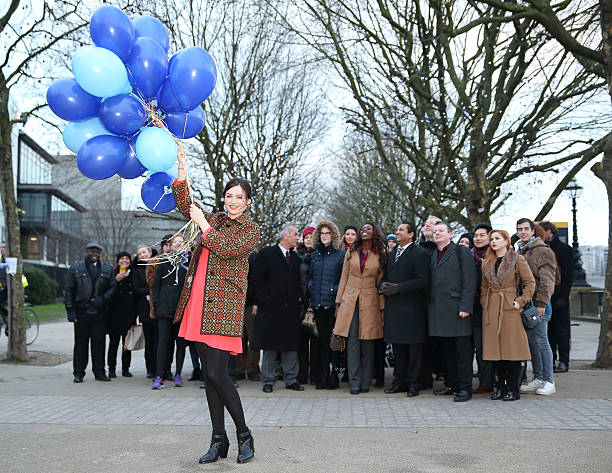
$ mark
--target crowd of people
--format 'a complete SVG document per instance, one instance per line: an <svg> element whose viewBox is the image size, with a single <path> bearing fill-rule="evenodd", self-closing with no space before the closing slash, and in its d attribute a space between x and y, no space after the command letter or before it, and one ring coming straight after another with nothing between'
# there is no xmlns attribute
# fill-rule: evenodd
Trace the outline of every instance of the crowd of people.
<svg viewBox="0 0 612 473"><path fill-rule="evenodd" d="M429 217L420 231L406 221L385 238L376 224L347 225L342 232L328 219L300 232L293 224L284 226L275 244L249 254L241 350L230 351L228 371L235 384L242 378L262 383L262 391L270 394L280 378L287 389L302 391L309 382L316 389L339 389L343 380L354 395L384 386L385 366L393 366L393 380L384 393L405 392L412 397L433 386L434 379L444 380L443 388L433 391L437 395L453 395L456 402L469 400L473 394L490 393L492 399L517 400L522 392L546 395L556 392L552 374L569 370L569 292L571 284L571 249L557 238L557 228L550 222L535 223L525 217L516 223L517 249L513 248L509 233L482 222L453 242L450 226L435 217ZM182 234L164 236L159 252L142 244L134 254L124 251L117 254L114 269L100 261L102 246L96 243L87 244L85 260L71 266L65 285L67 320L75 322L74 383L83 382L90 343L93 373L97 380L107 381L117 376L117 356L121 349L121 376L130 377L131 352L122 348L131 325L143 325L146 375L152 379L152 389L162 389L168 382L177 387L184 386L183 365L188 350L191 362L188 379L205 387L205 377L195 343L182 337L175 319L192 256L188 250L173 262L159 258L185 245ZM538 323L529 329L523 325L521 310L533 304ZM527 359L532 361L533 378L521 386ZM332 334L344 342L344 350L331 350ZM478 388L472 389L474 357L477 363Z"/></svg>

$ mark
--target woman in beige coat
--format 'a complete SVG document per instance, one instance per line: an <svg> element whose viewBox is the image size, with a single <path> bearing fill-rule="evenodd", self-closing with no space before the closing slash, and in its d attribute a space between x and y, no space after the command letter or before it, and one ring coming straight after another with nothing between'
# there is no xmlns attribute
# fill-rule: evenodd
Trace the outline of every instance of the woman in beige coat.
<svg viewBox="0 0 612 473"><path fill-rule="evenodd" d="M356 241L346 253L341 277L336 299L336 320L333 333L347 338L347 367L351 394L358 394L362 392L368 392L373 373L375 341L383 337L383 323L384 296L378 294L377 287L385 271L386 263L386 254L382 232L374 225L366 222L358 233Z"/></svg>
<svg viewBox="0 0 612 473"><path fill-rule="evenodd" d="M512 248L509 235L506 231L493 229L490 233L490 246L482 265L481 303L483 310L483 359L494 361L498 378L498 389L490 398L494 400L514 401L520 399L519 386L522 360L530 359L528 340L522 323L521 310L532 298L535 288L535 281L527 261Z"/></svg>

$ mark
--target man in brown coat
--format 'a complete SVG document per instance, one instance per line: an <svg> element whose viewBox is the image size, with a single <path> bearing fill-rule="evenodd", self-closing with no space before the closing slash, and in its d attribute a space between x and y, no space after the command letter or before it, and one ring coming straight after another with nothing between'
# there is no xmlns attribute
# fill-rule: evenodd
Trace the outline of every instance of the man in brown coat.
<svg viewBox="0 0 612 473"><path fill-rule="evenodd" d="M555 387L552 376L553 372L553 355L548 339L548 325L552 312L550 301L554 291L556 270L557 265L554 253L542 239L535 236L535 225L530 219L522 218L517 221L517 234L520 240L517 244L519 253L523 255L527 261L535 279L536 285L533 301L538 310L539 322L533 329L526 329L531 355L531 359L534 378L528 384L521 386L521 392L534 393L544 395L549 395L555 393Z"/></svg>

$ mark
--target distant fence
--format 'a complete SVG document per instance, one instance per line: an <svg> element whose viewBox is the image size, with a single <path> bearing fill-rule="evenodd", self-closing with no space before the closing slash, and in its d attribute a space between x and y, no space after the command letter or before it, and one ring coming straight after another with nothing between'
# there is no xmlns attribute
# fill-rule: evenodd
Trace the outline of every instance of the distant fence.
<svg viewBox="0 0 612 473"><path fill-rule="evenodd" d="M604 294L603 290L597 289L594 290L582 289L572 290L570 297L570 314L572 318L586 318L596 320L601 320L601 316L603 311L604 298Z"/></svg>

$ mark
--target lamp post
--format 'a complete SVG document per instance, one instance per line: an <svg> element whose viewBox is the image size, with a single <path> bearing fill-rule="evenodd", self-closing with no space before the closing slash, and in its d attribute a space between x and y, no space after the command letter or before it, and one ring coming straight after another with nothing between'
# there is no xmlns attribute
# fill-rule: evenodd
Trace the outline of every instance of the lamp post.
<svg viewBox="0 0 612 473"><path fill-rule="evenodd" d="M576 200L583 189L573 178L569 185L564 189L569 192L572 202L573 226L573 240L572 244L573 254L573 280L572 285L586 287L590 286L586 279L586 274L582 266L582 262L579 248L577 228L577 213Z"/></svg>

